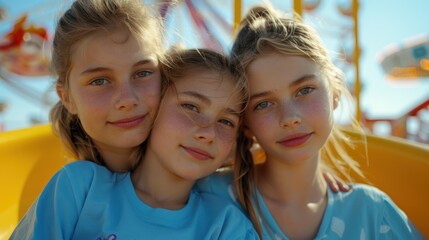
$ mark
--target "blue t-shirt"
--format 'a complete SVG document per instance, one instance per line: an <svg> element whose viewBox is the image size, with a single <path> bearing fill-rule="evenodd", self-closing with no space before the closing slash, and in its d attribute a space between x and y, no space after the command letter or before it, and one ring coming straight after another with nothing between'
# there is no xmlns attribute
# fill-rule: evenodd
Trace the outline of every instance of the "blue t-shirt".
<svg viewBox="0 0 429 240"><path fill-rule="evenodd" d="M153 208L141 201L135 192L130 177L130 173L113 173L104 167L88 161L76 161L65 166L51 179L39 197L21 221L12 235L10 239L84 239L103 240L124 239L128 240L139 239L259 239L251 223L246 217L235 205L224 199L209 193L202 193L193 189L185 207L178 210L170 210L159 208Z"/></svg>
<svg viewBox="0 0 429 240"><path fill-rule="evenodd" d="M365 239L369 240L380 239L425 239L405 215L386 194L374 187L362 184L352 184L352 191L335 193L328 188L328 201L319 231L315 239ZM197 187L202 191L214 193L227 199L239 205L234 192L232 184L232 173L223 173L210 176L201 180L197 183ZM259 192L254 195L256 195L260 204L261 214L264 216L265 224L261 224L262 228L263 239L267 239L284 240L288 239L277 224Z"/></svg>

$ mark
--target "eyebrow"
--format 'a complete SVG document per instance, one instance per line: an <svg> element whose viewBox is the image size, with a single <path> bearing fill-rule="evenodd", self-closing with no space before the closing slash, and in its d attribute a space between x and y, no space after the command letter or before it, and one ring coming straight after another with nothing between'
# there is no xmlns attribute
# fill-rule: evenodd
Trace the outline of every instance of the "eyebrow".
<svg viewBox="0 0 429 240"><path fill-rule="evenodd" d="M211 102L211 100L207 97L199 93L192 91L185 91L180 93L181 94L187 95L200 100L207 104L210 104Z"/></svg>
<svg viewBox="0 0 429 240"><path fill-rule="evenodd" d="M186 91L179 93L182 94L190 96L200 100L207 104L211 104L211 100L207 97L199 93L192 91ZM235 115L239 117L240 115L241 114L237 111L229 107L227 108L226 109L226 113L227 111L230 115L231 114Z"/></svg>
<svg viewBox="0 0 429 240"><path fill-rule="evenodd" d="M102 67L95 67L93 68L89 68L80 73L80 75L83 75L98 72L110 70L110 68ZM154 63L154 60L150 59L144 59L135 63L133 66L134 67L142 65Z"/></svg>
<svg viewBox="0 0 429 240"><path fill-rule="evenodd" d="M291 83L289 87L293 87L301 84L304 82L309 81L315 78L317 76L314 74L307 74L309 75L305 75L295 80ZM250 96L250 100L251 100L265 96L270 94L272 92L270 91L263 91L265 92L261 92L253 94Z"/></svg>

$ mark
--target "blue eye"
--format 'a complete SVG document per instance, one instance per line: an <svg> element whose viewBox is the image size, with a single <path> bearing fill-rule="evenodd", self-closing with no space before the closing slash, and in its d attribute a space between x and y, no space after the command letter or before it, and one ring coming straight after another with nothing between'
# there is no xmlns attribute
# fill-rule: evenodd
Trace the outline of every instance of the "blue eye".
<svg viewBox="0 0 429 240"><path fill-rule="evenodd" d="M180 106L185 109L188 110L194 111L195 112L199 112L199 111L198 107L193 104L187 103L182 103Z"/></svg>
<svg viewBox="0 0 429 240"><path fill-rule="evenodd" d="M108 83L108 80L105 78L97 78L90 82L90 86L91 85L99 86L104 85Z"/></svg>
<svg viewBox="0 0 429 240"><path fill-rule="evenodd" d="M267 108L272 105L272 103L267 101L265 101L258 103L255 107L254 109L257 110L261 110Z"/></svg>
<svg viewBox="0 0 429 240"><path fill-rule="evenodd" d="M143 78L148 76L152 74L152 72L144 70L145 71L140 71L135 74L135 78Z"/></svg>
<svg viewBox="0 0 429 240"><path fill-rule="evenodd" d="M221 119L218 121L222 124L226 125L230 127L235 127L234 123L231 121L227 119Z"/></svg>
<svg viewBox="0 0 429 240"><path fill-rule="evenodd" d="M306 95L312 92L315 88L311 87L306 87L301 89L298 91L298 92L297 96L301 96Z"/></svg>

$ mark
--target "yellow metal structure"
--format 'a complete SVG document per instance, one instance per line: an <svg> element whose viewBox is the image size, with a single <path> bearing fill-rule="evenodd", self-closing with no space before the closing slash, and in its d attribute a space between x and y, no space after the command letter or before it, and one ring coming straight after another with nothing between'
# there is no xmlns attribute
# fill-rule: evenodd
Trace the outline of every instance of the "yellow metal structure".
<svg viewBox="0 0 429 240"><path fill-rule="evenodd" d="M67 155L58 138L53 135L49 124L25 129L11 131L0 133L0 186L2 190L2 197L0 203L0 239L7 239L20 219L25 213L47 182L59 168L69 161ZM367 149L361 147L350 152L359 161L367 179L356 179L360 182L370 182L388 194L428 238L429 236L429 226L427 222L429 218L429 149L428 145L412 144L399 138L385 138L372 135L367 135ZM359 136L353 132L346 132L352 137Z"/></svg>

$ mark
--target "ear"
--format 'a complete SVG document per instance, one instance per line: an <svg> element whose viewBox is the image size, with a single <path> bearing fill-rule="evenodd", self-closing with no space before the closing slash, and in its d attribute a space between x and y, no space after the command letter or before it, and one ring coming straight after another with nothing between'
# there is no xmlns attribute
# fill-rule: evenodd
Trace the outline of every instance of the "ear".
<svg viewBox="0 0 429 240"><path fill-rule="evenodd" d="M334 110L338 107L340 99L340 97L338 93L334 93L333 96L333 108Z"/></svg>
<svg viewBox="0 0 429 240"><path fill-rule="evenodd" d="M244 135L249 138L253 138L254 136L253 132L246 126L244 126Z"/></svg>
<svg viewBox="0 0 429 240"><path fill-rule="evenodd" d="M77 114L77 112L75 106L68 93L68 90L67 92L62 84L56 84L56 91L62 103L68 111L72 114Z"/></svg>

